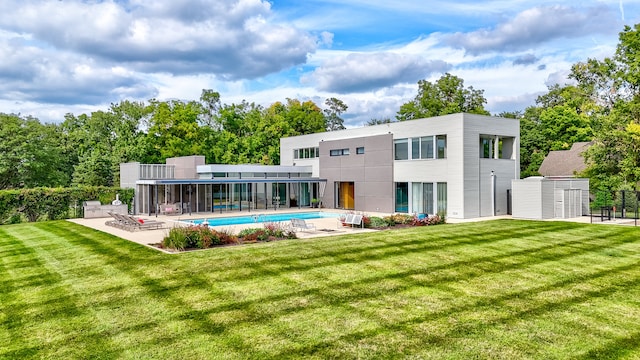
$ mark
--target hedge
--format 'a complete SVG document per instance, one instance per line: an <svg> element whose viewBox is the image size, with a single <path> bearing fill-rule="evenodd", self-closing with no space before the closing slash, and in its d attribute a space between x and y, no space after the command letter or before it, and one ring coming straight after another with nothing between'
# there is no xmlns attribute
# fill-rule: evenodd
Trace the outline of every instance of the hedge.
<svg viewBox="0 0 640 360"><path fill-rule="evenodd" d="M19 223L25 221L31 222L62 219L83 217L83 201L100 200L102 204L108 204L115 199L118 193L120 201L131 209L135 189L125 189L99 186L94 187L52 188L38 188L7 190L0 190L0 224Z"/></svg>

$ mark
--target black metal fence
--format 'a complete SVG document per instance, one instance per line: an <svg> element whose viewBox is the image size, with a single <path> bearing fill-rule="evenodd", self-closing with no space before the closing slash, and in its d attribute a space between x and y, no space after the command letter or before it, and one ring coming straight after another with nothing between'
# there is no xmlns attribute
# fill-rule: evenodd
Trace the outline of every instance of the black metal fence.
<svg viewBox="0 0 640 360"><path fill-rule="evenodd" d="M591 203L590 210L591 222L598 221L629 220L633 220L633 224L637 226L639 218L640 191L625 190L621 190L613 193L604 195L601 193L590 195Z"/></svg>

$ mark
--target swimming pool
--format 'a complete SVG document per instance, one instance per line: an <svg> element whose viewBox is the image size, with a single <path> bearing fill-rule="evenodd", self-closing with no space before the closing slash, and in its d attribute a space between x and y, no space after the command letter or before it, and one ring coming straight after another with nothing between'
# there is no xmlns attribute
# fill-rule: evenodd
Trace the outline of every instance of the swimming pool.
<svg viewBox="0 0 640 360"><path fill-rule="evenodd" d="M299 219L335 218L339 218L340 214L334 213L329 213L317 211L317 212L288 213L278 214L256 214L234 217L212 218L208 218L184 220L191 224L198 225L206 223L210 226L216 226L233 225L246 224L270 222L290 221L292 218Z"/></svg>

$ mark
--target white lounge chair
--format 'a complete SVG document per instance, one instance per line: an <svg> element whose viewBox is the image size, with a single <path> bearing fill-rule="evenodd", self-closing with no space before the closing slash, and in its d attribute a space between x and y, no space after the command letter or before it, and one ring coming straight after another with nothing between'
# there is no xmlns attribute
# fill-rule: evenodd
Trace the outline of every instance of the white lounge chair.
<svg viewBox="0 0 640 360"><path fill-rule="evenodd" d="M291 225L294 231L297 229L301 231L310 230L316 231L316 229L315 225L311 223L307 223L305 220L301 219L292 218L291 221Z"/></svg>
<svg viewBox="0 0 640 360"><path fill-rule="evenodd" d="M363 221L363 215L349 214L348 214L344 222L345 225L358 226L364 227Z"/></svg>

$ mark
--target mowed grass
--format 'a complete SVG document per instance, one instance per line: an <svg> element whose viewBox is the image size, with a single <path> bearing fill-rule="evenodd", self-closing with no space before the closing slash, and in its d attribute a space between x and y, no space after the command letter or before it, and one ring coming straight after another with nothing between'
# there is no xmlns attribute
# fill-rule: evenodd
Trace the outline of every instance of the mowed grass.
<svg viewBox="0 0 640 360"><path fill-rule="evenodd" d="M308 358L435 358L547 359L640 358L640 228L553 222L503 220L378 232L351 236L284 241L169 255L65 221L0 226L0 358L155 358L159 359Z"/></svg>

